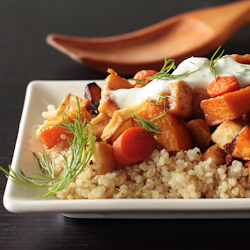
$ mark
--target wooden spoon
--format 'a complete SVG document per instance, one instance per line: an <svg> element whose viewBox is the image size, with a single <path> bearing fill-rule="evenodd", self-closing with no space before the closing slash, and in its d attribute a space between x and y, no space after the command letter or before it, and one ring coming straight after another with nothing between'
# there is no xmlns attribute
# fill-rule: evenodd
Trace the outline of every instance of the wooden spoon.
<svg viewBox="0 0 250 250"><path fill-rule="evenodd" d="M216 49L221 45L235 32L242 26L250 21L250 0L244 0L220 6L207 8L184 13L170 18L145 28L133 32L120 35L100 38L91 38L67 36L58 34L51 34L47 36L47 43L70 57L76 61L82 63L99 71L105 72L107 68L111 68L121 75L134 75L138 70L145 69L150 69L159 70L163 65L165 57L171 58L175 59L177 64L183 60L191 56L200 56L205 55Z"/></svg>

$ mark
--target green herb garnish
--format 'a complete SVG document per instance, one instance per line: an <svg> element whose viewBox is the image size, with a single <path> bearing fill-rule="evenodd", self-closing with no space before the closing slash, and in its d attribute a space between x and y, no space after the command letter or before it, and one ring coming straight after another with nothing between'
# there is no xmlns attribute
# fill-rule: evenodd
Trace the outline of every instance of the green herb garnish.
<svg viewBox="0 0 250 250"><path fill-rule="evenodd" d="M131 78L131 79L128 80L133 80L137 82L133 85L135 86L139 84L144 85L142 86L146 86L148 83L145 81L144 80Z"/></svg>
<svg viewBox="0 0 250 250"><path fill-rule="evenodd" d="M219 46L219 48L215 51L210 60L210 66L209 64L210 70L211 72L215 79L216 79L216 75L215 64L222 56L224 54L224 50L221 52L219 56L215 57L221 48L221 46Z"/></svg>
<svg viewBox="0 0 250 250"><path fill-rule="evenodd" d="M157 123L156 123L153 121L163 116L166 112L163 113L156 117L151 120L144 119L136 114L132 111L131 110L132 114L132 118L136 121L138 125L150 132L154 134L160 134L161 132L160 133L161 126Z"/></svg>
<svg viewBox="0 0 250 250"><path fill-rule="evenodd" d="M96 138L95 138L93 129L90 123L86 118L80 111L80 107L77 99L78 105L78 111L73 122L66 114L63 115L63 119L64 123L58 124L63 130L67 130L67 133L74 133L74 139L67 138L70 146L71 152L71 158L72 159L68 160L66 155L62 154L63 159L64 163L64 170L60 173L58 177L54 177L54 163L50 160L48 158L45 153L41 154L39 152L40 158L34 152L33 154L37 161L43 173L33 173L38 178L28 177L27 178L18 165L17 171L22 178L19 178L13 169L9 165L9 173L4 168L0 167L0 169L5 173L7 178L9 178L16 183L32 187L50 187L51 189L48 193L44 195L44 199L62 190L67 187L69 183L73 181L83 170L89 161L93 153L93 149ZM82 121L83 116L84 120Z"/></svg>
<svg viewBox="0 0 250 250"><path fill-rule="evenodd" d="M170 96L167 95L167 96L159 94L158 95L158 100L155 102L151 101L151 103L150 101L151 105L157 105L160 101L162 99L164 103L164 110L166 110L166 98L171 98L175 100L178 100L174 97Z"/></svg>
<svg viewBox="0 0 250 250"><path fill-rule="evenodd" d="M198 68L197 70L184 72L183 74L175 75L171 74L171 71L176 69L175 62L175 60L173 59L169 59L168 61L166 56L164 64L162 68L159 72L154 75L150 77L148 77L146 78L150 80L159 79L163 79L161 78L168 79L175 79L182 78L186 77L191 74L194 73L200 69Z"/></svg>

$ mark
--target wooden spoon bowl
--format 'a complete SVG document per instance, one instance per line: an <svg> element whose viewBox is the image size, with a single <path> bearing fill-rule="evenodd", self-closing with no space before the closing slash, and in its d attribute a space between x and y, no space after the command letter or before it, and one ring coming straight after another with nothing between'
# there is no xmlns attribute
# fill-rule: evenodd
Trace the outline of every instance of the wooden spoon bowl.
<svg viewBox="0 0 250 250"><path fill-rule="evenodd" d="M165 57L175 59L177 64L183 60L191 56L201 56L211 52L227 41L238 29L250 21L250 0L244 0L220 6L207 8L181 14L170 18L145 28L132 32L120 35L100 38L94 38L76 37L57 34L52 34L48 35L46 40L48 44L69 56L76 61L100 71L105 72L107 68L111 68L121 75L132 75L142 69L151 69L158 70L162 67Z"/></svg>

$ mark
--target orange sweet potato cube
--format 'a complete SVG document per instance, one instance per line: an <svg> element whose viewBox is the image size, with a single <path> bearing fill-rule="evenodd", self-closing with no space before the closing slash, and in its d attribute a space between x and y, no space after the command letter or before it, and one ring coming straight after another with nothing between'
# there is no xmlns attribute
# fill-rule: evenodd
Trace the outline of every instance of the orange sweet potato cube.
<svg viewBox="0 0 250 250"><path fill-rule="evenodd" d="M192 120L187 123L187 127L191 134L194 146L196 146L200 148L203 153L209 146L209 144L211 140L211 133L208 125L205 119L195 119L193 120Z"/></svg>
<svg viewBox="0 0 250 250"><path fill-rule="evenodd" d="M248 125L247 125L243 127L243 128L240 132L232 155L237 158L241 158L241 159L249 161L250 159L250 126Z"/></svg>
<svg viewBox="0 0 250 250"><path fill-rule="evenodd" d="M248 87L219 96L215 98L211 98L206 100L201 101L201 107L203 110L204 114L209 126L214 126L226 121L233 120L237 118L250 111L250 86L248 86Z"/></svg>
<svg viewBox="0 0 250 250"><path fill-rule="evenodd" d="M160 133L154 136L156 141L161 145L165 147L167 151L174 152L182 150L187 150L192 148L193 146L191 135L186 126L186 123L184 119L176 116L165 111L164 108L163 102L158 102L160 103L153 105L149 100L137 114L144 119L151 120L159 116L165 112L167 113L153 121L161 126Z"/></svg>

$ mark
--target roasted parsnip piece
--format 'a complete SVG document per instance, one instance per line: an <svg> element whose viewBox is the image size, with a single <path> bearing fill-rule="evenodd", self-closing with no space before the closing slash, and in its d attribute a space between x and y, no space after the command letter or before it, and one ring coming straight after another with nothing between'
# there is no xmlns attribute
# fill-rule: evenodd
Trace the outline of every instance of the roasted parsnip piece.
<svg viewBox="0 0 250 250"><path fill-rule="evenodd" d="M107 125L109 122L109 118L105 115L101 113L99 113L96 117L91 120L91 122L90 122L93 128L95 136L99 139L102 134L104 129Z"/></svg>
<svg viewBox="0 0 250 250"><path fill-rule="evenodd" d="M192 90L191 86L184 81L182 80L178 80L180 81L174 81L169 83L167 86L169 94L169 95L174 98L168 98L169 106L169 112L177 116L185 118L190 117L192 114Z"/></svg>
<svg viewBox="0 0 250 250"><path fill-rule="evenodd" d="M98 110L99 110L100 113L102 113L110 118L111 118L114 112L114 111L119 109L118 105L112 100L111 100L109 96L109 92L110 90L125 89L133 88L134 86L126 79L119 76L118 76L116 72L110 69L107 71L110 73L106 79L105 78L105 82L102 88L101 94L101 98Z"/></svg>
<svg viewBox="0 0 250 250"><path fill-rule="evenodd" d="M56 114L54 115L59 115L63 113L63 112L67 113L73 110L78 109L77 98L76 96L69 93L63 100L56 111ZM78 97L78 102L79 100L80 107L84 107L88 110L90 107L90 103L88 99L83 99Z"/></svg>
<svg viewBox="0 0 250 250"><path fill-rule="evenodd" d="M124 124L125 123L132 118L132 111L135 113L137 113L144 105L148 100L149 99L146 99L140 103L136 105L125 109L121 109L114 111L112 118L108 124L104 129L101 138L103 141L108 143L112 141L120 135L124 130L128 128L127 123L123 128L125 129L121 129Z"/></svg>
<svg viewBox="0 0 250 250"><path fill-rule="evenodd" d="M222 150L226 144L231 143L233 139L237 136L243 127L247 124L245 121L238 120L234 120L232 121L228 121L221 124L220 124L212 134L211 137L212 141L218 145Z"/></svg>
<svg viewBox="0 0 250 250"><path fill-rule="evenodd" d="M111 145L103 142L95 142L94 147L93 155L92 155L88 164L88 166L92 168L97 174L105 174L116 168L117 165L113 156L113 150Z"/></svg>

